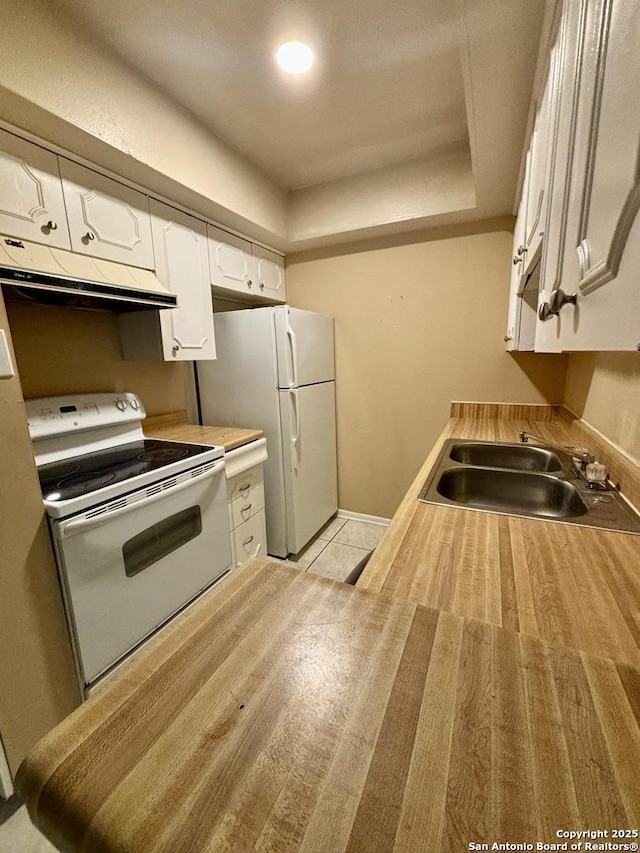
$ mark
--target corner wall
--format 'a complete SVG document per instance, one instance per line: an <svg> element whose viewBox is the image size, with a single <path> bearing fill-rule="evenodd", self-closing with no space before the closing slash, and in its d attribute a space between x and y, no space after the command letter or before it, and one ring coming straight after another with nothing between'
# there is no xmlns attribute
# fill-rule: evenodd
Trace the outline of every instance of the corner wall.
<svg viewBox="0 0 640 853"><path fill-rule="evenodd" d="M391 516L447 420L451 400L557 403L562 402L566 368L566 356L505 353L504 339L508 301L513 219L507 218L456 228L442 229L415 237L379 240L366 245L289 256L287 266L287 300L296 307L334 315L336 336L339 504L342 509L382 516Z"/></svg>
<svg viewBox="0 0 640 853"><path fill-rule="evenodd" d="M564 401L566 406L640 464L640 353L628 352L601 352L597 353L575 353L569 355Z"/></svg>

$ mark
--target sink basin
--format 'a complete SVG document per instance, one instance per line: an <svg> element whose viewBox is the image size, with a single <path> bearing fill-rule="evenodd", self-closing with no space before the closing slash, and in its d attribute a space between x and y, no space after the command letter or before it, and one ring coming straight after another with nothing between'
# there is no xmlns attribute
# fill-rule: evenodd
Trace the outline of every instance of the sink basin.
<svg viewBox="0 0 640 853"><path fill-rule="evenodd" d="M570 482L545 474L507 470L460 467L443 471L437 484L437 492L444 497L459 504L490 511L530 515L546 518L572 518L586 515L588 510L578 491Z"/></svg>
<svg viewBox="0 0 640 853"><path fill-rule="evenodd" d="M448 456L453 460L466 465L536 472L558 472L563 470L563 465L559 457L551 450L541 447L530 446L522 444L496 444L477 442L467 442L453 445Z"/></svg>
<svg viewBox="0 0 640 853"><path fill-rule="evenodd" d="M451 438L444 442L437 460L418 497L421 502L462 509L519 516L631 533L640 534L640 517L615 490L593 491L576 469L569 455L556 454L551 447L523 445L499 442L482 442L475 439Z"/></svg>

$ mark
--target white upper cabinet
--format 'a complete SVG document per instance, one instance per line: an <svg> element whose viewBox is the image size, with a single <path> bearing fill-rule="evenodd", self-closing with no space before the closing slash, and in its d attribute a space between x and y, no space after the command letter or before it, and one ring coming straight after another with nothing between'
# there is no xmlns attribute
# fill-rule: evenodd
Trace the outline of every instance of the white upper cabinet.
<svg viewBox="0 0 640 853"><path fill-rule="evenodd" d="M637 281L640 268L640 165L640 100L637 95L638 57L640 53L640 29L637 25L637 5L629 0L566 0L563 5L559 32L551 53L551 94L549 102L549 166L546 179L547 207L539 305L540 317L536 328L535 345L536 351L633 350L640 349L640 288Z"/></svg>
<svg viewBox="0 0 640 853"><path fill-rule="evenodd" d="M560 344L564 350L616 350L637 349L640 345L640 225L637 214L640 203L640 100L638 96L638 58L640 54L640 29L637 24L637 5L629 0L592 0L586 3L581 45L580 84L574 117L575 137L567 227L560 284L565 295L576 299L576 304L567 303L562 295L557 299Z"/></svg>
<svg viewBox="0 0 640 853"><path fill-rule="evenodd" d="M256 281L259 295L263 296L275 301L286 302L285 282L284 257L254 244L253 253L255 260Z"/></svg>
<svg viewBox="0 0 640 853"><path fill-rule="evenodd" d="M254 244L249 241L209 224L207 230L209 242L209 258L211 282L214 288L241 294L243 298L253 302L270 301L284 302L286 298L285 288L284 257Z"/></svg>
<svg viewBox="0 0 640 853"><path fill-rule="evenodd" d="M158 201L150 199L153 241L155 253L157 278L177 297L178 304L176 308L157 311L138 311L119 314L119 321L122 352L125 360L144 361L188 361L216 359L211 289L209 276L206 226L204 222Z"/></svg>
<svg viewBox="0 0 640 853"><path fill-rule="evenodd" d="M150 199L153 241L156 260L156 273L159 279L178 299L178 308L159 312L162 334L163 353L165 360L203 360L216 358L211 291L209 280L207 240L205 223L155 200Z"/></svg>
<svg viewBox="0 0 640 853"><path fill-rule="evenodd" d="M62 188L58 167L58 159L55 154L0 129L0 233L60 248L69 249L70 243Z"/></svg>
<svg viewBox="0 0 640 853"><path fill-rule="evenodd" d="M209 259L211 282L213 286L230 290L245 294L255 293L255 284L254 261L252 253L252 245L249 241L211 225L207 225L207 231L209 242Z"/></svg>
<svg viewBox="0 0 640 853"><path fill-rule="evenodd" d="M523 196L526 200L525 204L524 265L523 274L530 272L538 261L540 257L545 230L548 194L547 187L547 168L549 148L550 114L550 103L553 78L553 59L550 68L550 73L536 112L535 123L528 156L525 189Z"/></svg>
<svg viewBox="0 0 640 853"><path fill-rule="evenodd" d="M60 166L73 251L109 260L149 269L154 269L154 260L148 200L144 194L66 159L60 158Z"/></svg>

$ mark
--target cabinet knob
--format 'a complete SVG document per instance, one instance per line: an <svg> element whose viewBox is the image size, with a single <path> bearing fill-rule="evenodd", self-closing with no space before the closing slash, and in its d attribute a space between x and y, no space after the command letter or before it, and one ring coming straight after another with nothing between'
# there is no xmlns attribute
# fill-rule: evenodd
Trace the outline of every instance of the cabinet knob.
<svg viewBox="0 0 640 853"><path fill-rule="evenodd" d="M84 239L88 241L92 241L96 238L93 232L88 231L84 236L83 240Z"/></svg>
<svg viewBox="0 0 640 853"><path fill-rule="evenodd" d="M248 280L247 283L247 285L250 289L253 285L253 284L252 280Z"/></svg>
<svg viewBox="0 0 640 853"><path fill-rule="evenodd" d="M513 336L507 335L504 336L504 341L507 343L511 341Z"/></svg>
<svg viewBox="0 0 640 853"><path fill-rule="evenodd" d="M50 231L56 231L58 227L56 222L52 220L49 220L44 227Z"/></svg>
<svg viewBox="0 0 640 853"><path fill-rule="evenodd" d="M548 302L544 302L540 304L538 311L538 317L540 321L545 322L553 315Z"/></svg>
<svg viewBox="0 0 640 853"><path fill-rule="evenodd" d="M527 250L526 249L523 245L519 245L517 249L517 255L520 256L524 254Z"/></svg>
<svg viewBox="0 0 640 853"><path fill-rule="evenodd" d="M518 265L516 264L520 263L521 258L516 255L516 256L513 257L513 265Z"/></svg>
<svg viewBox="0 0 640 853"><path fill-rule="evenodd" d="M576 305L577 301L577 294L575 293L568 295L562 289L558 288L552 292L549 298L549 309L552 314L559 314L560 311L565 305L570 304Z"/></svg>
<svg viewBox="0 0 640 853"><path fill-rule="evenodd" d="M264 284L262 281L260 284L260 289L263 290L265 285Z"/></svg>
<svg viewBox="0 0 640 853"><path fill-rule="evenodd" d="M178 344L175 344L172 348L172 353L174 357L176 356L180 348Z"/></svg>

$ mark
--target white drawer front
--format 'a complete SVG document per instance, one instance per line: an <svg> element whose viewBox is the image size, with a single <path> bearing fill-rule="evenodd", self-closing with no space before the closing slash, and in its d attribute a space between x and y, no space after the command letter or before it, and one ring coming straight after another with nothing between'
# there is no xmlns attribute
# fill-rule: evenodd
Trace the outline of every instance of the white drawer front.
<svg viewBox="0 0 640 853"><path fill-rule="evenodd" d="M251 518L255 514L264 509L264 491L262 483L259 484L233 500L230 505L231 528L234 529Z"/></svg>
<svg viewBox="0 0 640 853"><path fill-rule="evenodd" d="M232 478L227 481L227 495L230 502L239 497L243 497L247 496L249 491L262 483L263 479L262 464L255 466Z"/></svg>
<svg viewBox="0 0 640 853"><path fill-rule="evenodd" d="M254 557L266 557L266 527L264 510L262 510L235 529L232 534L234 552L235 566L239 567Z"/></svg>

